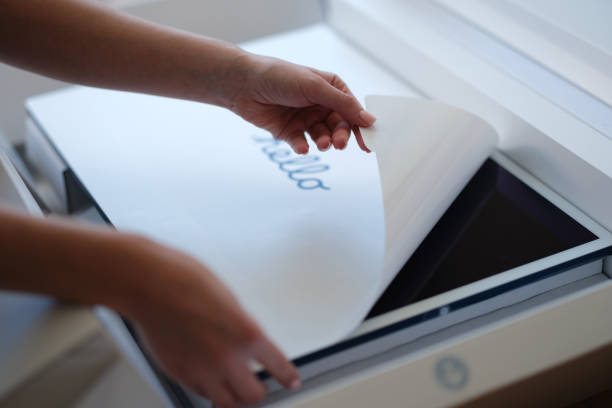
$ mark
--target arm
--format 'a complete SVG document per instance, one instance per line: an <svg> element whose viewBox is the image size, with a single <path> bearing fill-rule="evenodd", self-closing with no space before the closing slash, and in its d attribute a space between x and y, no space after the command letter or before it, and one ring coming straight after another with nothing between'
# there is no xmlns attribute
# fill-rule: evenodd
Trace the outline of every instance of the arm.
<svg viewBox="0 0 612 408"><path fill-rule="evenodd" d="M295 388L300 385L296 370L242 309L234 297L208 269L192 258L143 238L106 229L76 224L60 220L41 220L17 214L0 207L0 288L46 294L85 304L103 304L116 310L136 323L139 331L151 351L168 373L202 395L210 398L222 406L234 406L240 403L253 403L264 397L266 389L250 372L247 365L250 360L258 361L287 388Z"/></svg>
<svg viewBox="0 0 612 408"><path fill-rule="evenodd" d="M228 43L153 24L118 12L93 2L84 0L1 0L0 5L0 58L14 65L60 79L95 86L141 92L205 102L225 107L253 123L270 131L275 137L285 140L300 154L309 151L303 132L308 132L321 150L327 150L331 144L338 149L345 148L352 126L370 126L375 119L364 110L345 84L336 75L270 58L256 56ZM363 150L367 150L360 137L358 141Z"/></svg>
<svg viewBox="0 0 612 408"><path fill-rule="evenodd" d="M232 67L246 53L235 46L219 41L156 25L114 10L94 1L74 0L2 0L0 4L0 58L13 65L65 81L94 86L120 89L194 100L225 106L229 103L225 98L232 92L218 92L221 86L237 87L234 75L240 75Z"/></svg>

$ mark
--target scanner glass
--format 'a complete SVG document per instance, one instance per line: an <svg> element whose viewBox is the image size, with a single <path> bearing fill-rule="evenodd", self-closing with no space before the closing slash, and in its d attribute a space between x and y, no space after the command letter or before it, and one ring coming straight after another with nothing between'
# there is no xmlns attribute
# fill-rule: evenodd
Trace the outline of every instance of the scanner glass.
<svg viewBox="0 0 612 408"><path fill-rule="evenodd" d="M492 159L488 159L479 170L401 270L371 310L367 318L374 317L410 304L560 252L597 239L596 235L547 200Z"/></svg>

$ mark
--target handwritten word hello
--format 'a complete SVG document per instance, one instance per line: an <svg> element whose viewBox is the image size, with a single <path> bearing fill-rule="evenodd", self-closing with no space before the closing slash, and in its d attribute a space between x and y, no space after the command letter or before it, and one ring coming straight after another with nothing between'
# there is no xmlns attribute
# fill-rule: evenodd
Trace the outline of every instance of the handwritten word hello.
<svg viewBox="0 0 612 408"><path fill-rule="evenodd" d="M269 160L278 165L279 169L287 174L290 179L296 182L297 187L304 190L312 190L316 189L329 190L330 187L325 186L323 180L317 176L326 172L331 168L327 165L319 162L320 158L314 155L300 156L296 156L290 148L286 147L285 142L280 141L270 137L253 136L253 140L261 146L261 151L267 156Z"/></svg>

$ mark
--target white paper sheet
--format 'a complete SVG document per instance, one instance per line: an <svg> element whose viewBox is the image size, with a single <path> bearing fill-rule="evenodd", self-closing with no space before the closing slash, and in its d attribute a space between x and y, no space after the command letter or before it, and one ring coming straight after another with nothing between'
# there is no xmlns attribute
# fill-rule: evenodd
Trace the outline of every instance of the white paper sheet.
<svg viewBox="0 0 612 408"><path fill-rule="evenodd" d="M119 230L137 232L191 254L203 262L229 286L244 307L289 356L296 357L329 344L344 336L357 325L377 293L376 283L384 252L383 208L375 156L362 153L353 141L345 151L314 152L306 157L298 157L283 143L274 141L269 134L243 121L224 109L186 101L86 88L74 88L30 100L29 106L63 156L111 222Z"/></svg>
<svg viewBox="0 0 612 408"><path fill-rule="evenodd" d="M492 129L470 114L433 102L372 97L367 100L368 108L379 118L375 127L364 136L377 155L362 153L352 139L346 151L315 152L304 158L296 157L285 144L274 142L266 132L256 128L223 109L192 102L87 88L73 88L30 99L27 107L109 219L119 230L136 231L192 254L213 270L233 291L245 308L292 359L326 346L348 335L362 320L390 280L495 144ZM342 41L326 28L318 27L251 44L249 49L339 72L360 98L368 92L411 94L407 88ZM385 212L388 227L385 239Z"/></svg>

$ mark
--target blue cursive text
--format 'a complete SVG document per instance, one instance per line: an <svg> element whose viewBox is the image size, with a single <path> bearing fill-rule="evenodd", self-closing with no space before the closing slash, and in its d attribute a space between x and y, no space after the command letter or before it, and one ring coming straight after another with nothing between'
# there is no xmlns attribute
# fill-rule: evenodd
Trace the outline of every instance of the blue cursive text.
<svg viewBox="0 0 612 408"><path fill-rule="evenodd" d="M296 156L291 149L285 146L283 142L270 137L253 136L254 141L261 146L261 150L268 158L271 161L278 165L279 169L287 174L290 179L296 182L297 187L304 190L312 190L317 189L328 190L331 188L324 185L324 181L317 177L331 168L328 165L321 163L319 157L314 155L300 156Z"/></svg>

